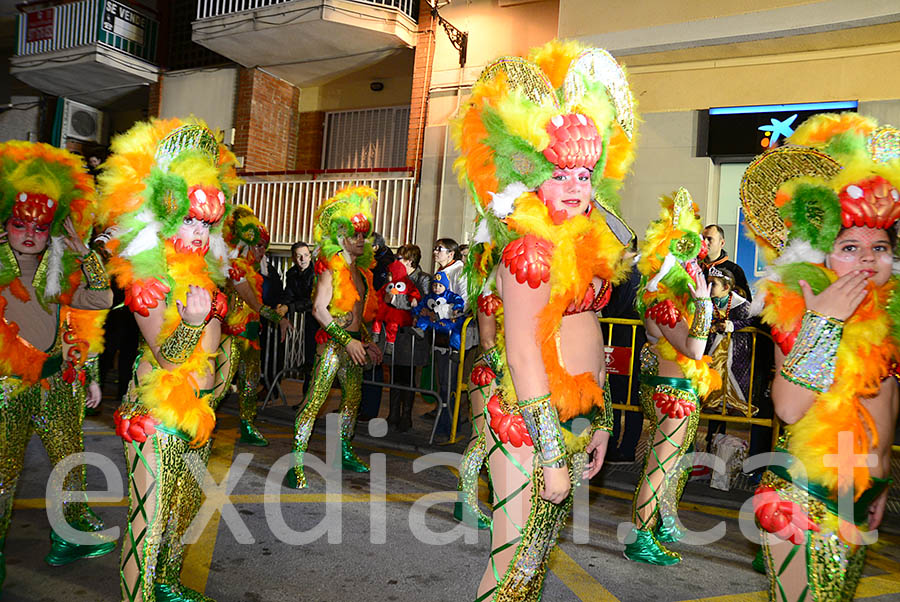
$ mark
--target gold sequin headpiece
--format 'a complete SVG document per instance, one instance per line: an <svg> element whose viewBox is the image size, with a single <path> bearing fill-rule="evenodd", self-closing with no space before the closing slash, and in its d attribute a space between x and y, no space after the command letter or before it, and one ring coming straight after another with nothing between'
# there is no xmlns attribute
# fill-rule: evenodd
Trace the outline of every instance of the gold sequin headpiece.
<svg viewBox="0 0 900 602"><path fill-rule="evenodd" d="M792 239L808 241L813 248L826 253L830 251L841 228L860 226L883 229L893 227L900 216L900 132L892 127L879 127L873 119L853 113L815 115L802 124L786 141L786 145L769 151L756 158L746 170L740 186L741 203L749 226L761 240L779 254Z"/></svg>

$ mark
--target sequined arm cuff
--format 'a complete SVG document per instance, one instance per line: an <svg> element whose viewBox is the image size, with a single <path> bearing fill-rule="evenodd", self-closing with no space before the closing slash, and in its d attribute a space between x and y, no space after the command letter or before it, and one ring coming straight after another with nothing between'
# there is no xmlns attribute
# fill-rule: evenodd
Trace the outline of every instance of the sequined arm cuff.
<svg viewBox="0 0 900 602"><path fill-rule="evenodd" d="M99 356L95 355L88 358L85 363L86 378L89 383L92 382L100 384L99 365Z"/></svg>
<svg viewBox="0 0 900 602"><path fill-rule="evenodd" d="M361 322L360 325L360 337L362 342L367 344L372 342L372 337L368 327L367 328L366 324Z"/></svg>
<svg viewBox="0 0 900 602"><path fill-rule="evenodd" d="M110 281L104 265L100 257L95 250L81 258L81 268L84 275L88 290L107 290L110 286Z"/></svg>
<svg viewBox="0 0 900 602"><path fill-rule="evenodd" d="M160 355L169 362L175 364L180 364L185 362L191 355L202 337L205 328L205 324L197 325L191 325L181 321L175 330L163 343L160 347Z"/></svg>
<svg viewBox="0 0 900 602"><path fill-rule="evenodd" d="M611 436L613 432L614 417L611 398L609 390L608 382L604 388L603 393L604 400L603 407L596 412L592 421L591 433L600 430L607 431Z"/></svg>
<svg viewBox="0 0 900 602"><path fill-rule="evenodd" d="M339 326L336 322L332 321L324 329L330 336L342 346L346 347L352 339L351 335L345 330Z"/></svg>
<svg viewBox="0 0 900 602"><path fill-rule="evenodd" d="M707 339L710 330L712 325L712 315L713 309L711 299L708 297L695 298L695 311L692 323L689 330L688 336L692 338L701 339Z"/></svg>
<svg viewBox="0 0 900 602"><path fill-rule="evenodd" d="M502 359L502 352L496 345L483 352L482 356L485 361L498 378L502 377L503 372Z"/></svg>
<svg viewBox="0 0 900 602"><path fill-rule="evenodd" d="M843 322L835 318L823 315L807 309L803 317L800 330L792 348L785 358L781 372L782 376L789 381L820 393L828 390L833 383L836 364L836 355L842 334Z"/></svg>
<svg viewBox="0 0 900 602"><path fill-rule="evenodd" d="M566 447L555 407L550 402L550 393L539 397L519 401L518 406L540 462L545 467L559 468L566 466Z"/></svg>
<svg viewBox="0 0 900 602"><path fill-rule="evenodd" d="M260 315L267 320L274 324L278 324L282 318L275 309L269 306L263 306L260 310Z"/></svg>

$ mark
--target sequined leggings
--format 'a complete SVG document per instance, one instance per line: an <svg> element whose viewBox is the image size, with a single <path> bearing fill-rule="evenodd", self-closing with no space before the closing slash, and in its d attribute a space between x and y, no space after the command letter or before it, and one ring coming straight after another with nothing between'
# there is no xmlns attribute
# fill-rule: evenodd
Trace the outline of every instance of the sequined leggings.
<svg viewBox="0 0 900 602"><path fill-rule="evenodd" d="M129 505L128 524L123 542L120 570L122 601L127 602L150 602L156 599L154 588L162 584L177 594L183 591L180 580L184 551L183 536L201 506L202 494L200 486L189 470L184 454L194 454L203 467L209 460L212 442L208 442L199 449L191 449L186 436L159 430L143 443L125 442L125 450L129 483ZM191 600L208 600L192 592Z"/></svg>
<svg viewBox="0 0 900 602"><path fill-rule="evenodd" d="M339 379L341 390L340 421L340 432L342 440L349 441L353 439L358 411L360 403L363 367L355 364L351 359L344 348L333 340L330 339L321 345L321 353L317 356L313 371L313 381L307 392L303 407L298 413L295 423L293 448L294 452L304 453L307 449L310 436L314 427L315 420L321 407L328 398L335 377Z"/></svg>
<svg viewBox="0 0 900 602"><path fill-rule="evenodd" d="M489 523L490 519L480 510L478 496L479 475L482 467L487 459L487 450L485 432L486 426L486 418L485 397L491 389L491 385L483 386L478 386L470 381L468 385L470 405L472 430L472 436L460 462L458 490L462 495L462 500L473 514L484 523Z"/></svg>
<svg viewBox="0 0 900 602"><path fill-rule="evenodd" d="M84 416L84 403L77 400L72 385L64 382L58 374L49 378L50 388L45 388L38 382L11 399L0 395L0 547L5 539L10 524L13 502L18 479L23 467L26 447L33 433L38 434L54 466L71 454L84 452L82 427ZM85 531L95 531L103 529L103 523L90 509L85 502L66 502L62 511L66 520L75 527ZM64 477L62 489L72 491L85 491L85 469L82 465L74 468Z"/></svg>
<svg viewBox="0 0 900 602"><path fill-rule="evenodd" d="M260 357L259 340L253 341L236 335L233 339L233 349L235 356L233 361L237 363L235 378L235 382L238 391L240 418L251 423L255 420L258 409L257 387L260 381Z"/></svg>
<svg viewBox="0 0 900 602"><path fill-rule="evenodd" d="M639 530L652 530L660 517L676 517L678 505L691 470L690 466L679 467L679 464L694 440L699 420L699 402L696 411L684 418L673 418L661 413L655 406L652 396L658 385L649 385L642 382L640 386L640 400L644 415L650 422L649 445L639 483L634 496L632 510L632 521ZM683 381L688 384L682 390L693 392L687 379L665 379L670 382Z"/></svg>
<svg viewBox="0 0 900 602"><path fill-rule="evenodd" d="M559 505L540 498L544 483L542 466L533 464L534 457L533 448L529 446L516 447L500 442L493 430L487 427L489 469L494 493L493 516L491 526L492 540L489 564L482 580L476 602L538 602L541 598L549 558L572 507L575 487L579 485L586 461L586 453L570 454L568 463L573 492Z"/></svg>

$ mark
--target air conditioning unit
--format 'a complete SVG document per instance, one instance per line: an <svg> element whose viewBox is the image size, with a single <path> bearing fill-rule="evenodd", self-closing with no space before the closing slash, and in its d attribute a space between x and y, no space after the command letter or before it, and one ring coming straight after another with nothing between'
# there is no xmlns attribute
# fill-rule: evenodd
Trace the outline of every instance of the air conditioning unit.
<svg viewBox="0 0 900 602"><path fill-rule="evenodd" d="M64 98L62 121L62 132L63 144L66 139L74 139L85 142L104 143L103 112L99 109Z"/></svg>

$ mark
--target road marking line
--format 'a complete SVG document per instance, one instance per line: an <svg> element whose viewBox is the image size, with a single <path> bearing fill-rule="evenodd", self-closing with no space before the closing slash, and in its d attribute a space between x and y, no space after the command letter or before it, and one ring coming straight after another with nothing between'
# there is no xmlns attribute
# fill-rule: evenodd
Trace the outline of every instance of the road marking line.
<svg viewBox="0 0 900 602"><path fill-rule="evenodd" d="M549 561L549 569L583 602L619 602L618 598L611 593L598 581L557 545L552 552Z"/></svg>

